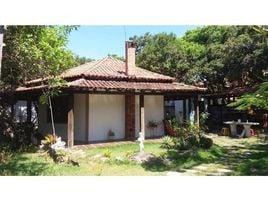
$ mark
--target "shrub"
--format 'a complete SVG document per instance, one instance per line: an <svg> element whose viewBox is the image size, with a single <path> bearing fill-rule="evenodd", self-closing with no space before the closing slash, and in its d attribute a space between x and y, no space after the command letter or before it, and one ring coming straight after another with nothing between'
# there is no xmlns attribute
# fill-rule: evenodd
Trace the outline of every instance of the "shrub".
<svg viewBox="0 0 268 200"><path fill-rule="evenodd" d="M200 147L206 149L207 149L211 148L213 144L213 140L210 138L208 138L203 136L203 137L200 138L200 142L198 143L200 143Z"/></svg>
<svg viewBox="0 0 268 200"><path fill-rule="evenodd" d="M195 125L188 123L180 124L174 120L172 122L173 129L174 128L178 134L176 137L171 137L167 136L163 138L161 145L161 147L168 150L172 149L177 150L184 150L195 149L200 147L205 148L209 148L212 146L213 142L212 140L208 138L204 138L204 131L196 125Z"/></svg>
<svg viewBox="0 0 268 200"><path fill-rule="evenodd" d="M174 138L173 138L169 136L166 136L162 138L162 141L160 147L168 150L172 148L174 145Z"/></svg>
<svg viewBox="0 0 268 200"><path fill-rule="evenodd" d="M0 164L6 163L12 156L12 153L5 151L1 151L0 154Z"/></svg>
<svg viewBox="0 0 268 200"><path fill-rule="evenodd" d="M112 152L108 149L105 149L103 155L104 157L111 158L111 156Z"/></svg>
<svg viewBox="0 0 268 200"><path fill-rule="evenodd" d="M42 142L41 148L46 151L47 155L51 158L52 158L54 162L61 162L65 163L70 164L70 163L76 166L79 166L79 163L75 161L70 158L70 152L66 149L63 147L58 145L64 145L66 144L59 139L61 138L55 135L49 134L47 135L46 135L44 140L40 141ZM57 149L55 146L55 145L58 147ZM60 147L62 148L59 148Z"/></svg>
<svg viewBox="0 0 268 200"><path fill-rule="evenodd" d="M134 152L132 151L128 151L125 153L125 157L128 158L129 158L134 155Z"/></svg>
<svg viewBox="0 0 268 200"><path fill-rule="evenodd" d="M207 121L209 116L209 113L205 112L202 112L200 115L200 129L205 132L208 131Z"/></svg>

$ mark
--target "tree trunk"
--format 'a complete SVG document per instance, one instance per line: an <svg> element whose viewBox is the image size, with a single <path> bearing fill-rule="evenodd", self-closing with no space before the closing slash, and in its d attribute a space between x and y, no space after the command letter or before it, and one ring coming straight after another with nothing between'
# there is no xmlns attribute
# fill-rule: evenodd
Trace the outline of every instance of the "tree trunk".
<svg viewBox="0 0 268 200"><path fill-rule="evenodd" d="M50 95L48 96L49 106L51 118L52 130L54 137L56 135L55 131L55 127L53 115L53 111L52 106L51 99Z"/></svg>

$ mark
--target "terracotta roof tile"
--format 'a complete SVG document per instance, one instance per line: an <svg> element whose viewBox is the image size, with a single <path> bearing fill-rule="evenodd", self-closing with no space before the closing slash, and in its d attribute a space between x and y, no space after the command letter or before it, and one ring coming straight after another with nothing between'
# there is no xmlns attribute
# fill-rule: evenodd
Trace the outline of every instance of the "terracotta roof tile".
<svg viewBox="0 0 268 200"><path fill-rule="evenodd" d="M147 90L159 92L162 91L179 92L177 91L192 92L197 91L201 92L207 90L204 88L177 83L174 78L156 73L137 67L135 67L135 73L131 76L127 76L125 72L125 63L112 57L108 56L100 60L86 63L77 67L72 68L68 70L61 75L63 78L67 80L67 85L61 88L70 88L73 90L130 90L146 91ZM39 79L28 82L25 87L21 87L17 89L17 92L30 91L40 90L47 87L46 85L41 85L41 79Z"/></svg>
<svg viewBox="0 0 268 200"><path fill-rule="evenodd" d="M109 56L97 61L93 61L70 69L63 73L62 73L61 77L66 78L64 79L72 78L85 77L103 79L109 80L110 79L126 79L147 80L158 80L167 81L171 82L175 80L174 78L149 71L148 70L137 67L135 67L135 74L132 76L127 76L125 72L125 62L121 61L110 56ZM26 82L26 85L31 85L36 83L40 83L43 79L37 79Z"/></svg>
<svg viewBox="0 0 268 200"><path fill-rule="evenodd" d="M78 91L104 90L126 90L139 91L172 92L201 92L206 90L207 89L198 87L174 82L170 83L146 82L138 82L120 81L116 81L94 80L87 80L82 78L66 83L68 84L62 88L69 88ZM36 86L32 87L21 87L17 89L17 92L26 91L40 90L46 88L46 86Z"/></svg>

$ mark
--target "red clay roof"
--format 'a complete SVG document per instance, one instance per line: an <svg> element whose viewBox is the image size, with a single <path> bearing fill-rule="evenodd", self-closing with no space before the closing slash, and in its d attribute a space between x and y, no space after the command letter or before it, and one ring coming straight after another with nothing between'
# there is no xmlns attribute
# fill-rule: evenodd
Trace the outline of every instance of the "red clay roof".
<svg viewBox="0 0 268 200"><path fill-rule="evenodd" d="M94 80L87 80L83 78L72 81L68 82L65 86L61 87L65 89L67 88L71 89L75 91L83 91L106 90L118 90L122 91L126 90L137 91L149 91L170 92L203 92L207 89L189 85L187 85L175 82L170 83L156 82L138 82L120 81L116 81ZM26 87L19 87L16 92L32 91L44 89L48 86L45 85L38 85L40 86Z"/></svg>
<svg viewBox="0 0 268 200"><path fill-rule="evenodd" d="M127 76L125 72L125 63L112 57L108 56L100 60L86 63L77 67L72 68L63 73L61 77L67 80L67 85L63 86L63 88L69 88L73 90L102 90L102 89L109 90L142 90L168 92L192 92L197 91L201 92L207 89L194 86L177 83L174 78L156 73L137 67L135 67L135 73L131 76ZM17 89L18 92L40 90L47 87L46 85L41 85L41 79L37 79L26 83L26 87L21 87Z"/></svg>
<svg viewBox="0 0 268 200"><path fill-rule="evenodd" d="M160 82L171 82L175 80L174 78L149 71L143 68L135 67L135 74L131 76L127 76L125 72L125 62L114 58L110 56L109 56L97 61L93 61L70 69L63 73L62 73L61 77L65 79L72 79L77 78L86 77L90 79L105 80L129 80L140 81L144 80L148 81L152 81L156 80ZM40 78L35 80L29 81L25 85L31 85L42 82Z"/></svg>

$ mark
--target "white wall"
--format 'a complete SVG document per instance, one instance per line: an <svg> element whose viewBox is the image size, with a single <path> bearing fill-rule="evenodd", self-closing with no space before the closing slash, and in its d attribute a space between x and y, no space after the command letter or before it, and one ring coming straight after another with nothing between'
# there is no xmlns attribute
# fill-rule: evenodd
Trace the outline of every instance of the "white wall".
<svg viewBox="0 0 268 200"><path fill-rule="evenodd" d="M164 117L164 96L162 95L148 95L144 96L145 115L145 135L146 137L155 136L159 136L164 135L163 121ZM149 121L153 121L152 120L157 122L160 125L154 130L152 130L147 127Z"/></svg>
<svg viewBox="0 0 268 200"><path fill-rule="evenodd" d="M87 94L75 94L74 97L74 140L76 141L83 142L85 141L86 129L86 95L89 95Z"/></svg>
<svg viewBox="0 0 268 200"><path fill-rule="evenodd" d="M114 139L121 139L125 138L125 95L106 95L94 94L90 94L89 97L89 141L108 140L107 134L110 129L115 133Z"/></svg>
<svg viewBox="0 0 268 200"><path fill-rule="evenodd" d="M39 102L38 111L38 128L39 132L43 134L44 136L48 134L52 134L52 128L51 123L47 123L47 105L41 104ZM62 139L66 141L67 137L67 124L60 124L56 123L55 126L55 130L57 135L62 137Z"/></svg>

